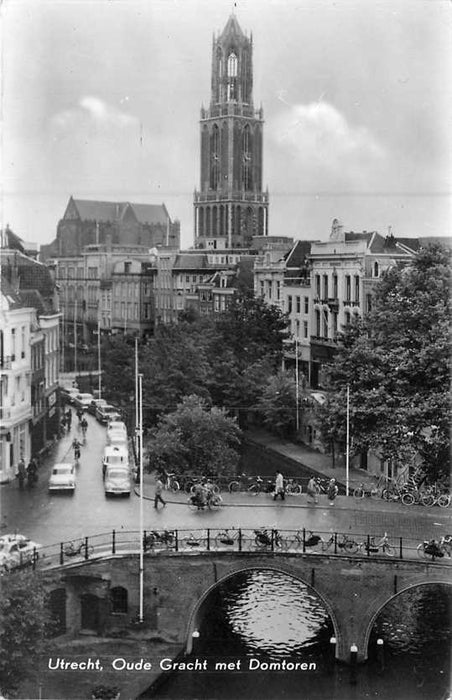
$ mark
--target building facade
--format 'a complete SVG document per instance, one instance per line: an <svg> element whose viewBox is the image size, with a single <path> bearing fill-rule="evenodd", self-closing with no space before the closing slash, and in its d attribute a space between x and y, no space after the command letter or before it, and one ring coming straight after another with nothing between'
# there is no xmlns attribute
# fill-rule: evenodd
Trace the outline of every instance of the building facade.
<svg viewBox="0 0 452 700"><path fill-rule="evenodd" d="M262 191L263 163L263 109L255 110L253 102L253 38L245 35L239 25L235 16L231 15L222 33L213 39L212 54L212 72L210 105L208 109L201 108L200 133L200 189L194 193L195 247L199 249L217 249L249 247L253 236L268 234L268 192Z"/></svg>

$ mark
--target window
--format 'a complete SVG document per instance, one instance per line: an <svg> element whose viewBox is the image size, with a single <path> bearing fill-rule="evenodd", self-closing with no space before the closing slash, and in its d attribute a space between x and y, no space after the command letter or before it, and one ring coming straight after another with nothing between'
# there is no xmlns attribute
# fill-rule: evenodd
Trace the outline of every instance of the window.
<svg viewBox="0 0 452 700"><path fill-rule="evenodd" d="M124 265L124 273L126 274L130 274L131 272L131 262L125 262Z"/></svg>
<svg viewBox="0 0 452 700"><path fill-rule="evenodd" d="M277 281L276 284L276 298L279 302L280 298L280 289L281 285L280 281Z"/></svg>
<svg viewBox="0 0 452 700"><path fill-rule="evenodd" d="M345 315L345 324L346 326L350 325L351 317L350 312L346 312Z"/></svg>
<svg viewBox="0 0 452 700"><path fill-rule="evenodd" d="M288 306L288 313L291 313L292 311L292 297L290 294L287 298Z"/></svg>
<svg viewBox="0 0 452 700"><path fill-rule="evenodd" d="M309 313L309 297L304 297L304 313L307 314Z"/></svg>
<svg viewBox="0 0 452 700"><path fill-rule="evenodd" d="M316 336L319 337L320 337L320 311L317 309L315 312L316 331Z"/></svg>
<svg viewBox="0 0 452 700"><path fill-rule="evenodd" d="M334 273L333 276L333 298L336 299L338 298L338 278L336 273Z"/></svg>
<svg viewBox="0 0 452 700"><path fill-rule="evenodd" d="M306 338L308 337L308 323L307 321L303 321L303 337Z"/></svg>
<svg viewBox="0 0 452 700"><path fill-rule="evenodd" d="M328 299L328 275L323 275L323 299Z"/></svg>
<svg viewBox="0 0 452 700"><path fill-rule="evenodd" d="M328 314L329 313L325 312L323 314L323 336L324 338L328 338Z"/></svg>
<svg viewBox="0 0 452 700"><path fill-rule="evenodd" d="M374 265L373 273L374 277L378 277L379 275L379 266L378 262L375 262Z"/></svg>
<svg viewBox="0 0 452 700"><path fill-rule="evenodd" d="M128 590L120 586L118 586L111 589L110 594L111 612L115 614L124 614L128 612Z"/></svg>
<svg viewBox="0 0 452 700"><path fill-rule="evenodd" d="M360 299L360 279L359 275L355 275L354 280L354 301L358 303L359 303Z"/></svg>
<svg viewBox="0 0 452 700"><path fill-rule="evenodd" d="M260 289L260 295L263 296L264 296L264 281L262 280L259 281Z"/></svg>
<svg viewBox="0 0 452 700"><path fill-rule="evenodd" d="M14 361L16 357L16 329L12 328L14 329L11 329L11 360Z"/></svg>
<svg viewBox="0 0 452 700"><path fill-rule="evenodd" d="M300 296L296 296L296 312L298 315L301 311L301 298Z"/></svg>
<svg viewBox="0 0 452 700"><path fill-rule="evenodd" d="M345 288L346 286L345 293L345 300L350 302L351 298L351 279L350 275L346 275L345 278Z"/></svg>
<svg viewBox="0 0 452 700"><path fill-rule="evenodd" d="M367 294L366 297L366 311L369 312L372 310L372 298L371 294Z"/></svg>
<svg viewBox="0 0 452 700"><path fill-rule="evenodd" d="M26 348L25 339L25 329L24 325L21 329L21 358L25 358L25 346Z"/></svg>
<svg viewBox="0 0 452 700"><path fill-rule="evenodd" d="M228 77L234 78L237 77L237 57L235 53L233 52L232 51L228 58L227 65L227 73Z"/></svg>
<svg viewBox="0 0 452 700"><path fill-rule="evenodd" d="M320 275L316 274L315 277L315 288L316 298L320 298L321 294L321 288L320 279Z"/></svg>

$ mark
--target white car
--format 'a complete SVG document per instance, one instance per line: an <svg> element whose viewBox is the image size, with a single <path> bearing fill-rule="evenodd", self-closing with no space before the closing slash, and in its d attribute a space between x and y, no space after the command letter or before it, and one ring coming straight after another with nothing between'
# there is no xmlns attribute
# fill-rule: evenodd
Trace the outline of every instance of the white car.
<svg viewBox="0 0 452 700"><path fill-rule="evenodd" d="M108 466L105 473L105 477L104 488L106 496L113 495L123 495L130 496L131 488L131 481L129 469L119 466Z"/></svg>
<svg viewBox="0 0 452 700"><path fill-rule="evenodd" d="M108 445L112 446L115 445L122 446L126 448L128 443L127 435L122 431L112 431L108 437Z"/></svg>
<svg viewBox="0 0 452 700"><path fill-rule="evenodd" d="M74 406L78 410L87 411L93 400L93 395L90 393L78 393L75 397L73 401Z"/></svg>
<svg viewBox="0 0 452 700"><path fill-rule="evenodd" d="M19 566L32 563L34 557L39 558L38 550L43 546L20 534L9 534L0 537L0 569L9 570Z"/></svg>
<svg viewBox="0 0 452 700"><path fill-rule="evenodd" d="M48 487L49 491L70 491L73 493L75 489L75 472L74 465L70 463L58 463L53 466Z"/></svg>
<svg viewBox="0 0 452 700"><path fill-rule="evenodd" d="M116 441L117 442L123 441L121 442L127 443L127 430L125 424L121 421L111 421L108 423L106 436L107 438L107 444L111 444ZM122 436L122 440L118 439L121 434ZM116 436L116 440L112 439Z"/></svg>
<svg viewBox="0 0 452 700"><path fill-rule="evenodd" d="M112 445L105 446L102 462L103 468L103 477L106 471L109 466L119 467L123 469L128 469L129 467L128 450L126 445L122 444L116 444Z"/></svg>

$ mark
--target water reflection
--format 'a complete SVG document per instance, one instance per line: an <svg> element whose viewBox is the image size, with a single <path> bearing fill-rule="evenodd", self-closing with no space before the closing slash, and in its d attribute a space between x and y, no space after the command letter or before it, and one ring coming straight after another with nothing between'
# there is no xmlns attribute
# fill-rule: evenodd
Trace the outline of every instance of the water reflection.
<svg viewBox="0 0 452 700"><path fill-rule="evenodd" d="M197 622L200 633L193 656L207 658L211 670L217 661L243 659L242 669L246 669L249 656L267 660L294 659L317 663L315 672L275 672L265 671L249 672L177 673L153 695L149 693L142 696L187 700L195 698L209 700L271 700L303 698L310 700L361 700L366 697L381 700L446 700L449 696L451 632L452 588L444 585L421 586L401 594L382 610L374 626L369 643L369 662L358 669L357 677L352 677L347 666L332 663L330 643L333 627L320 599L304 584L281 573L263 570L243 572L229 579L213 590L201 607ZM377 647L377 639L383 639L385 645Z"/></svg>

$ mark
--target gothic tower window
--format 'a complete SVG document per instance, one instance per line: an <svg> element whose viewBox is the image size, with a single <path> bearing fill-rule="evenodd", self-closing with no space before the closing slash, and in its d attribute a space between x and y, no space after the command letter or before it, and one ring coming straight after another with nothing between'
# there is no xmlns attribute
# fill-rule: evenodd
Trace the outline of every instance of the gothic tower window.
<svg viewBox="0 0 452 700"><path fill-rule="evenodd" d="M236 90L237 68L237 63L238 63L236 54L232 51L228 56L227 67L227 75L228 79L227 90L227 101L234 101L237 99Z"/></svg>
<svg viewBox="0 0 452 700"><path fill-rule="evenodd" d="M243 131L242 138L242 185L245 190L252 190L252 175L251 152L251 137L249 125L246 125Z"/></svg>
<svg viewBox="0 0 452 700"><path fill-rule="evenodd" d="M210 181L210 189L216 190L218 186L219 176L219 130L217 125L215 124L212 131L210 148L211 156Z"/></svg>

